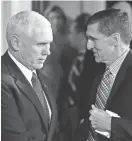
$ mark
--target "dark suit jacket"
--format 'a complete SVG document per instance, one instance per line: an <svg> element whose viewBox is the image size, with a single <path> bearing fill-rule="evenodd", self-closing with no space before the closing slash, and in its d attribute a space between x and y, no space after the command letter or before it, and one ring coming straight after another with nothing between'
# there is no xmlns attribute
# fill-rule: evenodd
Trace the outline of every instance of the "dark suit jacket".
<svg viewBox="0 0 132 141"><path fill-rule="evenodd" d="M2 120L1 122L2 126L1 131L2 141L51 141L53 135L55 131L57 115L56 106L53 96L50 90L50 86L48 83L48 79L40 74L42 73L38 71L37 72L38 76L40 80L44 91L46 95L50 105L52 111L52 115L50 125L48 129L46 122L45 124L45 116L43 110L43 109L38 98L33 89L25 77L15 63L12 61L7 52L6 52L4 56L2 56L2 64L1 69L2 67L1 84L1 101L2 99L1 106L2 106L1 110Z"/></svg>
<svg viewBox="0 0 132 141"><path fill-rule="evenodd" d="M111 129L111 137L112 138L108 139L98 134L98 138L97 141L132 141L132 109L131 111L132 103L132 51L130 51L126 57L117 75L115 80L111 91L105 109L109 110L118 114L122 118L112 118ZM81 132L78 138L78 139L81 138L80 141L88 139L87 138L89 127L89 122L90 124L89 117L89 112L88 112L91 108L91 104L95 104L96 94L99 83L100 84L103 74L102 72L95 80L91 91L88 103L87 114L86 114L84 122L81 126L80 124L80 132Z"/></svg>

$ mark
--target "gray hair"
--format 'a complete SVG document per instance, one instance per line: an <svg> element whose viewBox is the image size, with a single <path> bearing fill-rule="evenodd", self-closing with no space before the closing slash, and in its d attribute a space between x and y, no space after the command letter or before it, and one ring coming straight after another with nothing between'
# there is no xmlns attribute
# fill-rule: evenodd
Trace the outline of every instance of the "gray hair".
<svg viewBox="0 0 132 141"><path fill-rule="evenodd" d="M18 13L11 17L8 22L6 32L6 36L8 44L9 45L10 45L11 37L14 33L14 35L18 35L20 33L25 32L29 34L32 34L33 30L33 28L38 27L40 27L36 25L40 25L39 24L43 19L45 26L51 26L49 21L44 17L38 13L34 11L22 11Z"/></svg>

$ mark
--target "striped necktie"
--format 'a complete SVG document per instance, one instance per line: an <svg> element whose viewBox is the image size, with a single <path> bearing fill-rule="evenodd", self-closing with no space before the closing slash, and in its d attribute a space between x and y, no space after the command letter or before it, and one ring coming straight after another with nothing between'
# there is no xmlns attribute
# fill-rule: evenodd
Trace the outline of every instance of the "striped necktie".
<svg viewBox="0 0 132 141"><path fill-rule="evenodd" d="M34 91L35 89L36 94L38 97L40 101L40 103L41 103L44 110L46 122L48 126L49 124L48 125L49 122L50 117L49 119L50 116L49 115L48 103L47 105L46 97L44 96L46 96L43 90L40 82L36 74L33 72L32 79L31 79L33 87Z"/></svg>
<svg viewBox="0 0 132 141"><path fill-rule="evenodd" d="M110 68L106 68L106 70L104 74L101 82L99 86L96 94L96 98L95 105L98 109L102 109L102 110L104 109L108 98L110 93L110 73L111 73L109 69ZM88 138L88 141L96 141L96 133L94 129L92 127L91 125Z"/></svg>

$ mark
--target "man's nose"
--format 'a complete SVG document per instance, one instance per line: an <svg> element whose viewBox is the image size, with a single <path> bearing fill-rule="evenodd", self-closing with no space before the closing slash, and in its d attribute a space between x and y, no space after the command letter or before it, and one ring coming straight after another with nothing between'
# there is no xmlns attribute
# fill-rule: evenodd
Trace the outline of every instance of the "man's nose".
<svg viewBox="0 0 132 141"><path fill-rule="evenodd" d="M51 53L50 49L50 45L46 46L45 46L42 52L43 55L50 55ZM45 48L46 48L46 49L45 50Z"/></svg>
<svg viewBox="0 0 132 141"><path fill-rule="evenodd" d="M47 55L50 55L51 54L50 50L51 49L47 50Z"/></svg>
<svg viewBox="0 0 132 141"><path fill-rule="evenodd" d="M87 48L88 50L92 50L94 47L94 43L90 40L88 40L87 43Z"/></svg>

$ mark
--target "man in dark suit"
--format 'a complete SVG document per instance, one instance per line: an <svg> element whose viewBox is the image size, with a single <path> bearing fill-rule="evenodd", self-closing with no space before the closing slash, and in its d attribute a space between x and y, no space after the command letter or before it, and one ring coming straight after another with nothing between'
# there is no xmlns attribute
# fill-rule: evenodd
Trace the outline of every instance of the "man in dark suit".
<svg viewBox="0 0 132 141"><path fill-rule="evenodd" d="M80 124L80 129L83 129L85 131L83 135L81 140L96 141L132 141L132 113L130 107L132 107L132 52L130 49L129 45L132 38L132 31L128 17L127 13L120 10L113 9L109 9L98 12L91 16L88 22L87 31L86 33L88 38L87 47L88 49L93 51L95 57L95 61L99 63L106 63L106 68L103 74L101 72L95 80L91 90L89 99L88 101L87 114L82 124Z"/></svg>
<svg viewBox="0 0 132 141"><path fill-rule="evenodd" d="M47 57L50 53L50 44L53 39L51 26L48 20L41 15L36 12L32 11L22 11L10 18L7 27L7 35L6 35L9 48L7 52L2 56L2 64L1 69L2 67L1 84L1 107L2 105L1 112L2 118L1 137L2 141L51 141L53 135L55 131L57 116L56 106L49 83L48 78L43 76L40 70L43 66L43 64Z"/></svg>

